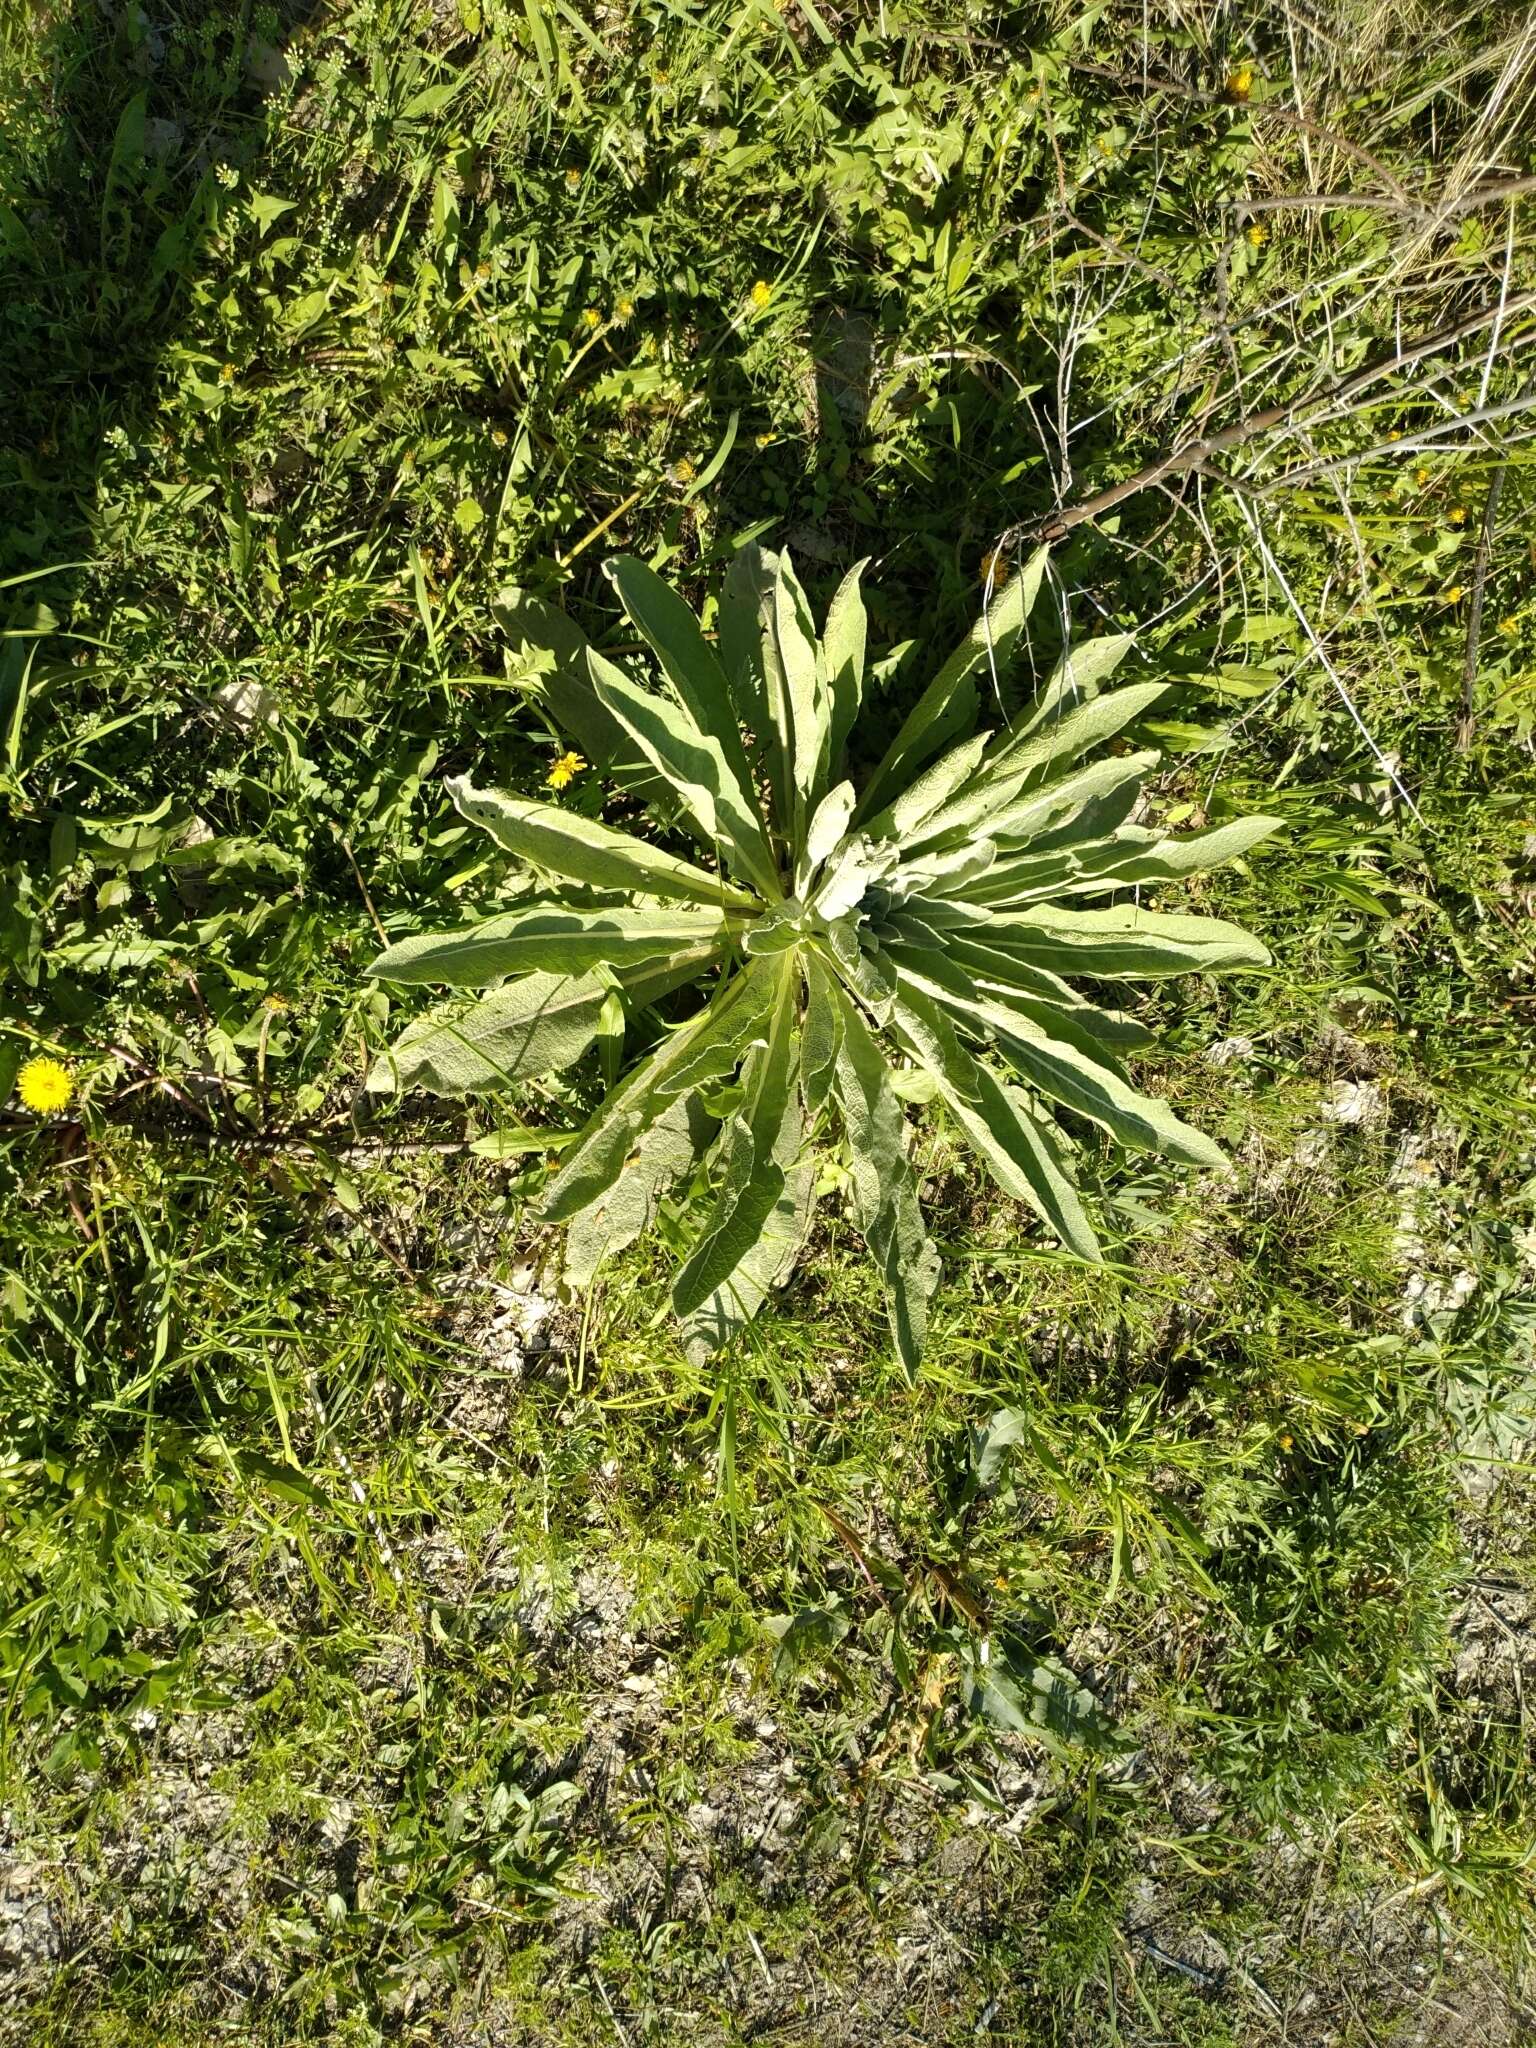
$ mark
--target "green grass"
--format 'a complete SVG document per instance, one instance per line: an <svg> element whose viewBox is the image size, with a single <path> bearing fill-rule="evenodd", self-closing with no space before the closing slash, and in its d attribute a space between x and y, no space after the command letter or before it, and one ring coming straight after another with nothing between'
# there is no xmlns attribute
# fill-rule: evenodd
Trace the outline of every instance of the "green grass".
<svg viewBox="0 0 1536 2048"><path fill-rule="evenodd" d="M1523 414L1414 438L1525 395L1532 198L1463 201L1531 168L1522 122L1533 73L1514 10L1338 6L1320 23L1157 11L567 7L485 0L235 12L178 0L140 16L35 0L0 26L0 247L6 287L0 651L0 1676L0 1889L34 1933L0 1955L0 2036L30 2042L959 2042L1384 2041L1440 1996L1481 2039L1515 2039L1529 2000L1533 1103L1531 462ZM696 597L747 536L787 542L820 601L853 558L875 554L887 688L868 713L874 755L926 666L974 614L988 559L1195 434L1326 388L1399 343L1462 326L1504 299L1509 312L1291 433L1274 427L1070 530L1034 661L1094 629L1141 628L1139 660L1179 679L1146 731L1169 751L1158 815L1278 813L1284 835L1197 896L1265 938L1276 970L1148 1001L1162 1049L1145 1076L1233 1154L1234 1178L1196 1182L1089 1142L1083 1178L1113 1260L1088 1272L989 1195L938 1123L919 1140L945 1272L921 1379L904 1383L855 1231L834 1199L786 1297L707 1370L682 1359L663 1311L683 1214L552 1318L524 1362L495 1286L555 1288L533 1207L544 1163L463 1149L503 1121L567 1127L597 1095L596 1068L501 1107L369 1106L360 1079L402 1021L361 974L378 941L491 901L501 876L441 794L446 772L536 791L554 756L497 593L528 588L620 647L602 555L632 549ZM981 1642L1059 1684L1048 1745L978 1712ZM69 1116L41 1124L8 1091L36 1050L69 1060L79 1089ZM1470 731L1462 675L1485 508L1497 477ZM1221 99L1246 54L1255 108ZM1339 205L1240 210L1307 191Z"/></svg>

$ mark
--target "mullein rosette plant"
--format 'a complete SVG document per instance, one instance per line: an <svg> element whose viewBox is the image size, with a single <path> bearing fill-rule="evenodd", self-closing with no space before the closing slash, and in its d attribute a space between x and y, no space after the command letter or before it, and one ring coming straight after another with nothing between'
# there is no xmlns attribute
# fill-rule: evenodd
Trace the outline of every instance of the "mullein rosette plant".
<svg viewBox="0 0 1536 2048"><path fill-rule="evenodd" d="M479 924L395 943L369 969L380 980L469 989L411 1024L369 1075L375 1091L420 1087L455 1096L522 1082L572 1064L601 1035L616 1085L562 1150L541 1214L566 1226L565 1276L585 1286L603 1259L636 1240L679 1181L703 1191L702 1222L671 1288L690 1352L707 1355L740 1327L793 1269L811 1221L821 1151L841 1145L853 1216L882 1274L895 1348L909 1372L918 1362L940 1261L924 1226L905 1103L938 1101L1005 1194L1029 1205L1068 1249L1090 1261L1101 1256L1054 1109L1092 1121L1119 1143L1206 1168L1224 1164L1217 1145L1131 1082L1125 1058L1154 1042L1140 1022L1075 988L1266 964L1264 946L1229 922L1144 908L1137 895L1243 853L1276 825L1251 818L1177 838L1131 822L1156 753L1098 751L1157 700L1166 683L1106 687L1127 638L1088 641L1061 662L1024 716L996 731L975 729L1021 635L1045 567L1043 552L1001 586L970 635L942 665L860 788L844 772L869 673L859 565L837 589L820 636L788 555L747 547L725 576L713 643L683 600L637 559L611 560L606 573L660 673L645 681L587 645L560 614L523 602L550 649L537 690L583 757L702 853L693 859L565 806L449 782L457 809L520 862L519 895ZM627 1024L649 1047L621 1078L610 1056ZM663 1022L653 1006L687 988L698 1000L682 1021Z"/></svg>

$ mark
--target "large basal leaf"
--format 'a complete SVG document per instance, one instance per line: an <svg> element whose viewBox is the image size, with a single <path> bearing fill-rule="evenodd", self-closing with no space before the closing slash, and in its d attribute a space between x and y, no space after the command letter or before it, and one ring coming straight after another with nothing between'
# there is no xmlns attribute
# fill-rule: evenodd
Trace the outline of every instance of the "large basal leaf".
<svg viewBox="0 0 1536 2048"><path fill-rule="evenodd" d="M716 650L708 643L691 608L646 565L634 557L620 556L605 561L604 568L634 626L656 655L669 682L701 731L718 742L739 788L750 797L751 775L730 685Z"/></svg>
<svg viewBox="0 0 1536 2048"><path fill-rule="evenodd" d="M669 1035L606 1099L578 1137L544 1196L543 1213L546 1221L562 1222L599 1197L619 1177L637 1141L675 1100L734 1071L770 1015L776 982L763 963L753 962L688 1023Z"/></svg>
<svg viewBox="0 0 1536 2048"><path fill-rule="evenodd" d="M680 1178L689 1172L717 1129L694 1095L675 1101L640 1140L632 1157L614 1183L567 1221L562 1271L567 1285L581 1290L589 1286L600 1265L629 1246L651 1225L662 1196Z"/></svg>
<svg viewBox="0 0 1536 2048"><path fill-rule="evenodd" d="M997 913L977 936L1027 962L1036 962L1059 973L1117 979L1151 979L1186 973L1263 967L1271 964L1268 950L1243 928L1215 918L1151 911L1130 904L1097 910L1074 910L1042 904L1025 911Z"/></svg>
<svg viewBox="0 0 1536 2048"><path fill-rule="evenodd" d="M1100 1261L1102 1252L1053 1136L1031 1116L1026 1100L970 1055L941 1006L925 993L907 985L893 1012L896 1030L928 1071L934 1074L957 1122L1004 1192L1027 1203L1071 1250L1090 1260Z"/></svg>
<svg viewBox="0 0 1536 2048"><path fill-rule="evenodd" d="M593 768L647 801L670 801L667 787L630 736L596 696L588 668L589 643L585 634L561 611L536 596L511 586L499 590L491 610L511 643L514 679L538 698Z"/></svg>
<svg viewBox="0 0 1536 2048"><path fill-rule="evenodd" d="M849 1145L856 1220L882 1271L894 1345L906 1372L915 1375L925 1339L929 1305L939 1278L939 1257L926 1233L906 1145L907 1129L884 1057L859 1012L839 988L833 988L840 1027L834 1086Z"/></svg>
<svg viewBox="0 0 1536 2048"><path fill-rule="evenodd" d="M867 642L867 617L861 594L861 574L867 562L862 560L849 571L832 599L827 615L823 637L823 683L829 702L829 781L841 772L846 745L855 725L863 695Z"/></svg>
<svg viewBox="0 0 1536 2048"><path fill-rule="evenodd" d="M865 790L858 815L868 817L885 805L952 741L971 727L980 705L979 677L1001 684L1043 577L1047 554L1041 549L998 590L964 642L952 653L905 721Z"/></svg>
<svg viewBox="0 0 1536 2048"><path fill-rule="evenodd" d="M722 907L752 909L756 900L721 876L660 849L651 842L617 830L565 808L496 791L475 789L466 777L448 779L446 789L462 816L489 833L502 847L548 874L597 888Z"/></svg>
<svg viewBox="0 0 1536 2048"><path fill-rule="evenodd" d="M487 920L459 932L418 935L395 944L371 963L366 972L377 978L405 984L434 983L460 987L484 986L506 976L535 971L576 973L602 966L621 968L686 955L701 962L725 948L736 929L722 912L671 908L583 910L538 902Z"/></svg>
<svg viewBox="0 0 1536 2048"><path fill-rule="evenodd" d="M458 998L413 1021L389 1050L374 1061L366 1082L369 1093L386 1094L414 1087L450 1097L485 1092L529 1080L570 1065L585 1052L595 1036L608 987L599 978L536 973L470 1003Z"/></svg>
<svg viewBox="0 0 1536 2048"><path fill-rule="evenodd" d="M673 788L703 839L734 872L772 902L784 894L754 799L738 778L719 742L702 730L686 708L643 689L593 650L588 661L599 698L632 736L644 755Z"/></svg>
<svg viewBox="0 0 1536 2048"><path fill-rule="evenodd" d="M712 1209L694 1249L677 1276L673 1289L674 1310L685 1319L726 1284L756 1243L785 1188L785 1171L779 1157L796 1074L796 1004L799 976L788 954L779 957L773 1015L767 1044L754 1051L746 1066L743 1105L726 1123L722 1180Z"/></svg>

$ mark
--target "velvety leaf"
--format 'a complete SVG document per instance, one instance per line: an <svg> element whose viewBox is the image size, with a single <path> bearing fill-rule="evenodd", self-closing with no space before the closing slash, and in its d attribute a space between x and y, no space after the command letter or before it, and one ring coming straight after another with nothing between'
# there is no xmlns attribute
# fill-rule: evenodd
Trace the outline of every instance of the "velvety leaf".
<svg viewBox="0 0 1536 2048"><path fill-rule="evenodd" d="M653 1222L660 1199L677 1179L689 1172L716 1130L694 1095L674 1101L641 1140L631 1161L613 1184L568 1219L562 1269L567 1284L578 1289L587 1288L600 1265L632 1244Z"/></svg>
<svg viewBox="0 0 1536 2048"><path fill-rule="evenodd" d="M594 1038L608 988L599 978L535 973L470 1003L459 1000L440 1006L410 1024L388 1052L376 1059L365 1083L370 1093L384 1094L412 1088L454 1097L510 1086L568 1066L583 1054Z"/></svg>
<svg viewBox="0 0 1536 2048"><path fill-rule="evenodd" d="M597 1198L622 1172L634 1144L673 1102L695 1089L734 1071L765 1021L776 983L756 962L732 980L697 1016L668 1036L608 1097L589 1121L562 1162L561 1170L545 1192L542 1210L545 1221L562 1222Z"/></svg>
<svg viewBox="0 0 1536 2048"><path fill-rule="evenodd" d="M689 606L653 570L633 556L610 557L603 567L635 628L655 653L671 685L701 732L718 742L738 786L750 798L752 783L733 695L723 666Z"/></svg>
<svg viewBox="0 0 1536 2048"><path fill-rule="evenodd" d="M778 900L783 893L754 798L741 783L717 740L702 731L686 708L643 689L593 650L588 657L596 693L675 791L706 845L770 901Z"/></svg>
<svg viewBox="0 0 1536 2048"><path fill-rule="evenodd" d="M989 944L1062 973L1108 978L1147 979L1187 973L1260 967L1270 964L1268 949L1242 928L1218 919L1148 910L1129 904L1098 910L1077 910L1042 904L1025 911L998 912L981 934Z"/></svg>
<svg viewBox="0 0 1536 2048"><path fill-rule="evenodd" d="M823 679L830 706L828 779L838 776L848 740L856 722L863 695L867 639L867 618L860 588L861 575L868 562L860 561L848 572L833 597L827 615L823 637Z"/></svg>
<svg viewBox="0 0 1536 2048"><path fill-rule="evenodd" d="M909 1374L916 1374L926 1332L928 1308L939 1277L939 1256L927 1236L918 1201L916 1183L906 1149L906 1125L879 1048L852 1002L837 988L840 1040L836 1064L835 1090L849 1143L856 1219L884 1277L891 1328L898 1357Z"/></svg>
<svg viewBox="0 0 1536 2048"><path fill-rule="evenodd" d="M1000 588L967 637L944 664L905 721L865 789L858 816L875 815L955 738L968 729L980 705L979 676L1000 681L1010 662L1044 572L1046 552L1041 550Z"/></svg>
<svg viewBox="0 0 1536 2048"><path fill-rule="evenodd" d="M538 970L569 973L659 960L684 952L706 957L711 950L723 949L737 928L722 913L703 910L609 908L586 910L534 902L456 932L414 935L385 950L365 971L376 978L405 984L433 982L462 987L483 986L503 977Z"/></svg>
<svg viewBox="0 0 1536 2048"><path fill-rule="evenodd" d="M757 900L722 877L666 852L651 843L556 805L521 798L501 792L476 790L464 776L447 780L446 787L460 814L489 833L503 847L546 873L596 887L683 901L753 909Z"/></svg>

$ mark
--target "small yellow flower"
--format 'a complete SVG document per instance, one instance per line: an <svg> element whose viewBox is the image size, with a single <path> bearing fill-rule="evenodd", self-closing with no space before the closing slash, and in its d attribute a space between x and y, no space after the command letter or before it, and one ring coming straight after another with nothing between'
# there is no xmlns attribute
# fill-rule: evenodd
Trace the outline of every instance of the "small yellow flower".
<svg viewBox="0 0 1536 2048"><path fill-rule="evenodd" d="M1262 248L1269 239L1269 229L1262 223L1257 221L1250 224L1245 231L1245 238L1251 247L1257 250Z"/></svg>
<svg viewBox="0 0 1536 2048"><path fill-rule="evenodd" d="M776 437L771 431L764 431L758 433L755 437L756 446L761 450L773 445Z"/></svg>
<svg viewBox="0 0 1536 2048"><path fill-rule="evenodd" d="M1283 1433L1277 1438L1282 1451L1289 1452L1294 1448L1294 1438L1288 1433Z"/></svg>
<svg viewBox="0 0 1536 2048"><path fill-rule="evenodd" d="M1101 155L1107 158L1113 157L1115 153L1115 145L1111 137L1101 135L1096 140L1097 147Z"/></svg>
<svg viewBox="0 0 1536 2048"><path fill-rule="evenodd" d="M573 191L577 190L581 183L581 172L574 167L567 170L565 174L565 182L568 190Z"/></svg>
<svg viewBox="0 0 1536 2048"><path fill-rule="evenodd" d="M226 385L232 383L236 376L236 367L231 363L225 363L220 370L220 381Z"/></svg>
<svg viewBox="0 0 1536 2048"><path fill-rule="evenodd" d="M614 314L615 319L620 322L626 322L634 316L635 310L635 302L630 298L626 296L620 298L616 303Z"/></svg>
<svg viewBox="0 0 1536 2048"><path fill-rule="evenodd" d="M1503 635L1512 638L1518 634L1519 630L1518 620L1513 616L1508 616L1498 622L1497 630Z"/></svg>
<svg viewBox="0 0 1536 2048"><path fill-rule="evenodd" d="M1418 488L1422 489L1427 487L1431 480L1431 474L1427 468L1421 466L1414 472L1414 481Z"/></svg>
<svg viewBox="0 0 1536 2048"><path fill-rule="evenodd" d="M1444 594L1444 602L1448 605L1454 605L1460 602L1464 594L1463 587L1459 584L1452 584Z"/></svg>
<svg viewBox="0 0 1536 2048"><path fill-rule="evenodd" d="M754 307L760 310L768 305L772 296L772 288L766 280L758 279L751 288L751 299Z"/></svg>
<svg viewBox="0 0 1536 2048"><path fill-rule="evenodd" d="M51 1115L63 1109L70 1101L73 1091L73 1081L68 1068L58 1061L45 1055L28 1060L21 1068L17 1080L17 1092L22 1105L36 1115Z"/></svg>
<svg viewBox="0 0 1536 2048"><path fill-rule="evenodd" d="M474 274L476 281L483 282L488 281L491 275L491 265L486 261L481 261L476 267Z"/></svg>
<svg viewBox="0 0 1536 2048"><path fill-rule="evenodd" d="M499 448L505 447L508 442L508 435L504 429L498 427L492 429L491 438L494 445Z"/></svg>
<svg viewBox="0 0 1536 2048"><path fill-rule="evenodd" d="M1229 74L1226 80L1226 92L1231 99L1238 101L1246 101L1250 96L1253 80L1253 70L1251 64L1243 63L1234 68Z"/></svg>
<svg viewBox="0 0 1536 2048"><path fill-rule="evenodd" d="M567 787L581 770L587 766L585 759L576 752L569 751L562 754L553 764L545 779L546 786L558 791Z"/></svg>
<svg viewBox="0 0 1536 2048"><path fill-rule="evenodd" d="M594 307L587 307L581 317L587 328L594 331L602 326L602 314Z"/></svg>
<svg viewBox="0 0 1536 2048"><path fill-rule="evenodd" d="M1459 527L1466 523L1468 516L1468 508L1462 504L1452 505L1448 513L1448 520L1451 525Z"/></svg>
<svg viewBox="0 0 1536 2048"><path fill-rule="evenodd" d="M696 466L689 456L683 456L674 465L673 476L676 482L686 484L692 481L696 474Z"/></svg>

